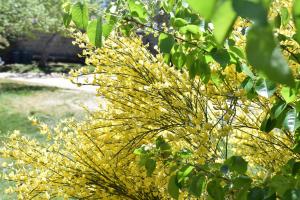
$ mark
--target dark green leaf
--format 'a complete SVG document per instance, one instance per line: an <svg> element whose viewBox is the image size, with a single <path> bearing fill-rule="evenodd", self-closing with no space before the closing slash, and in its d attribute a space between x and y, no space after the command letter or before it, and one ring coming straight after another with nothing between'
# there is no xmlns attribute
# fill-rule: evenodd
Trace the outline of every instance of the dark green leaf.
<svg viewBox="0 0 300 200"><path fill-rule="evenodd" d="M249 189L241 189L243 190L239 190L235 195L235 198L233 199L240 200L247 200L248 190Z"/></svg>
<svg viewBox="0 0 300 200"><path fill-rule="evenodd" d="M158 43L160 50L163 53L170 53L171 50L175 42L174 37L171 35L163 33L161 33L158 40L159 40Z"/></svg>
<svg viewBox="0 0 300 200"><path fill-rule="evenodd" d="M215 8L217 1L217 0L202 1L196 0L186 0L186 1L194 12L195 12L206 19L206 20L210 20L210 19L213 14L213 12Z"/></svg>
<svg viewBox="0 0 300 200"><path fill-rule="evenodd" d="M295 35L294 36L295 40L300 44L300 0L294 0L293 11L293 17L295 25L297 31Z"/></svg>
<svg viewBox="0 0 300 200"><path fill-rule="evenodd" d="M243 189L250 188L252 181L253 180L249 177L244 175L243 176L239 176L233 179L233 189Z"/></svg>
<svg viewBox="0 0 300 200"><path fill-rule="evenodd" d="M276 85L272 82L266 79L261 78L257 80L255 87L256 92L260 95L264 97L269 98L275 93L276 89Z"/></svg>
<svg viewBox="0 0 300 200"><path fill-rule="evenodd" d="M214 180L210 181L207 185L207 191L210 197L214 200L224 200L225 198L225 193L221 185L220 186L220 182L216 180Z"/></svg>
<svg viewBox="0 0 300 200"><path fill-rule="evenodd" d="M86 29L88 25L89 16L88 11L87 5L84 3L78 2L72 6L71 11L72 20L79 29L86 30Z"/></svg>
<svg viewBox="0 0 300 200"><path fill-rule="evenodd" d="M271 109L271 117L274 119L278 118L280 114L284 111L287 105L284 101L278 101Z"/></svg>
<svg viewBox="0 0 300 200"><path fill-rule="evenodd" d="M72 15L69 13L64 13L63 16L63 22L65 27L68 27L72 19Z"/></svg>
<svg viewBox="0 0 300 200"><path fill-rule="evenodd" d="M295 83L292 73L279 48L274 38L271 26L261 26L255 25L248 31L247 38L246 51L248 62L254 67L258 70L264 73L267 77L269 79L275 82L288 85L293 87Z"/></svg>
<svg viewBox="0 0 300 200"><path fill-rule="evenodd" d="M197 60L193 60L192 63L188 62L189 73L191 78L193 78L197 75L199 75L201 79L204 83L208 83L208 82L210 79L211 75L211 71L209 66L206 61L205 57L202 55L198 55L196 59Z"/></svg>
<svg viewBox="0 0 300 200"><path fill-rule="evenodd" d="M168 192L172 198L177 199L179 198L179 187L177 185L177 180L176 175L174 175L170 177L168 185Z"/></svg>
<svg viewBox="0 0 300 200"><path fill-rule="evenodd" d="M277 123L276 119L273 119L272 117L269 117L265 118L261 125L260 130L268 133L269 132L274 129L277 125Z"/></svg>
<svg viewBox="0 0 300 200"><path fill-rule="evenodd" d="M252 20L261 24L266 24L267 22L267 9L260 3L252 1L246 0L234 0L232 1L233 5L233 8L238 15L244 18L246 18Z"/></svg>
<svg viewBox="0 0 300 200"><path fill-rule="evenodd" d="M299 142L297 143L293 146L293 152L298 153L300 153L300 143Z"/></svg>
<svg viewBox="0 0 300 200"><path fill-rule="evenodd" d="M264 190L260 188L256 187L254 188L252 188L248 194L247 200L264 200Z"/></svg>
<svg viewBox="0 0 300 200"><path fill-rule="evenodd" d="M274 25L276 28L280 28L281 26L281 18L280 14L276 14L278 15L274 18Z"/></svg>
<svg viewBox="0 0 300 200"><path fill-rule="evenodd" d="M299 200L300 198L300 190L298 189L291 189L285 192L282 199L287 200Z"/></svg>
<svg viewBox="0 0 300 200"><path fill-rule="evenodd" d="M204 188L206 178L202 175L196 175L198 176L193 176L191 179L190 187L189 188L189 192L193 195L197 197L200 197Z"/></svg>
<svg viewBox="0 0 300 200"><path fill-rule="evenodd" d="M97 47L101 47L102 45L102 20L100 16L99 18L94 20L90 22L87 28L87 33L90 43Z"/></svg>
<svg viewBox="0 0 300 200"><path fill-rule="evenodd" d="M145 167L147 171L147 176L152 176L153 173L156 167L156 161L152 159L147 159L146 164L145 162Z"/></svg>
<svg viewBox="0 0 300 200"><path fill-rule="evenodd" d="M211 54L214 60L220 64L223 68L227 66L229 64L230 60L230 56L226 49L220 49L214 48L213 50L212 48Z"/></svg>
<svg viewBox="0 0 300 200"><path fill-rule="evenodd" d="M292 169L292 174L295 175L299 173L300 171L300 162L294 162Z"/></svg>
<svg viewBox="0 0 300 200"><path fill-rule="evenodd" d="M269 186L270 184L270 188L275 191L282 197L284 194L288 189L293 187L293 182L292 178L286 176L280 175L275 175L271 180Z"/></svg>
<svg viewBox="0 0 300 200"><path fill-rule="evenodd" d="M250 77L246 77L244 81L241 83L241 87L247 92L251 91L254 85L253 81Z"/></svg>
<svg viewBox="0 0 300 200"><path fill-rule="evenodd" d="M242 157L238 156L233 156L229 158L225 161L225 164L229 167L230 171L236 172L240 174L244 174L247 170L247 166L248 164Z"/></svg>
<svg viewBox="0 0 300 200"><path fill-rule="evenodd" d="M164 137L158 137L156 140L156 148L157 148L163 151L171 150L171 146L162 138Z"/></svg>
<svg viewBox="0 0 300 200"><path fill-rule="evenodd" d="M213 33L216 40L218 44L222 45L227 37L230 33L232 31L232 27L235 21L237 16L232 7L232 5L231 0L226 0L217 8L212 19L213 25L214 23L214 28Z"/></svg>

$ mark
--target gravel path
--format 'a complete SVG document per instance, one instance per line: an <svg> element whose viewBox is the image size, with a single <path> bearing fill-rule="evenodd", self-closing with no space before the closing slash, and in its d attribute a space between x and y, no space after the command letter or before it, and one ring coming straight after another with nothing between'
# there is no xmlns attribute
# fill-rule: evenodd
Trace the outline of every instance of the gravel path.
<svg viewBox="0 0 300 200"><path fill-rule="evenodd" d="M87 86L87 85L79 87L75 84L71 83L71 81L66 77L61 74L53 74L47 75L40 73L13 73L7 72L9 73L0 73L0 79L13 80L27 83L32 84L56 87L65 89L80 90L85 91L91 93L95 93L96 91L96 87L94 86Z"/></svg>

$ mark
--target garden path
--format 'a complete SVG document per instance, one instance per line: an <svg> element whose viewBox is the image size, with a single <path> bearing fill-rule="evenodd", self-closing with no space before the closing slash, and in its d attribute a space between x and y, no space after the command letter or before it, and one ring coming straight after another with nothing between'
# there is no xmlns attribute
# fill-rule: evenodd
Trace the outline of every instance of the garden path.
<svg viewBox="0 0 300 200"><path fill-rule="evenodd" d="M16 73L6 72L4 73L0 73L0 79L5 79L23 82L25 83L38 85L56 87L65 89L80 90L91 93L96 93L96 86L92 86L86 85L78 87L76 84L71 83L70 79L69 81L66 75L58 74L54 73L48 75L40 73ZM79 80L80 83L84 80Z"/></svg>

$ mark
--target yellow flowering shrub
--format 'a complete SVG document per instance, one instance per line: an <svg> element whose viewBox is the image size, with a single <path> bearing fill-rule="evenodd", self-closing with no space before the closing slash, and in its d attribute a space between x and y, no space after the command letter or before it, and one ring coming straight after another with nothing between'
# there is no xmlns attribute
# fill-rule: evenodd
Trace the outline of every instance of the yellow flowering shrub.
<svg viewBox="0 0 300 200"><path fill-rule="evenodd" d="M175 150L187 148L193 152L193 156L188 160L192 163L208 163L221 162L230 155L235 154L244 155L251 165L259 166L263 173L284 163L293 156L291 148L292 141L288 133L284 134L276 129L269 133L260 132L260 125L265 117L265 113L270 110L269 100L260 97L250 100L245 96L245 92L240 86L246 75L236 71L235 66L229 66L223 71L219 70L219 65L212 65L212 79L205 85L199 76L191 80L188 73L184 68L180 71L168 66L164 61L161 55L153 56L144 47L140 38L128 38L115 35L106 40L103 48L99 49L92 46L87 42L86 35L76 32L76 42L83 50L82 56L86 57L87 67L72 72L74 82L83 77L88 78L84 84L90 84L98 86L96 95L103 98L103 104L98 105L100 109L89 111L86 120L80 122L70 119L64 121L52 130L44 124L40 124L33 119L33 123L38 123L41 133L47 137L47 142L40 142L34 139L26 138L16 131L5 141L1 150L1 157L13 159L13 166L3 166L6 172L2 175L4 179L16 182L15 186L6 189L8 193L16 192L19 199L50 199L56 197L83 199L169 199L166 187L168 180L169 168L159 161L152 176L148 177L145 170L138 165L138 160L133 151L146 144L145 148L153 148L155 139L160 136L170 143ZM182 199L188 194L182 193Z"/></svg>

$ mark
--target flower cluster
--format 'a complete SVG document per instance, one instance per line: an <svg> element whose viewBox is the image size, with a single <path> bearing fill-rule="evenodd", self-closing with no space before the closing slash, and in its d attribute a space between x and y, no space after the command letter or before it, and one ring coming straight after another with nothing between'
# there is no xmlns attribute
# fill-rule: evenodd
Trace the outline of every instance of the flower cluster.
<svg viewBox="0 0 300 200"><path fill-rule="evenodd" d="M99 110L89 112L87 117L82 123L71 119L63 121L53 131L41 123L41 133L47 136L48 142L40 142L34 139L29 139L17 133L12 134L1 150L1 156L15 161L13 166L2 166L7 169L2 178L16 182L15 186L7 189L7 192L17 192L19 199L50 199L56 197L86 199L168 199L167 185L168 179L168 168L162 164L158 162L152 177L148 177L144 169L138 166L137 158L133 153L135 149L143 145L153 143L157 137L162 136L175 150L188 149L194 153L189 162L204 164L209 163L220 162L236 151L241 155L245 155L250 163L258 165L263 169L271 166L276 167L292 156L290 148L291 142L288 136L277 131L267 134L258 129L270 106L269 101L262 97L258 97L250 101L245 95L245 91L239 87L246 74L237 72L234 65L229 66L222 71L212 64L212 79L205 85L198 76L192 80L186 70L179 71L165 64L161 55L153 56L144 47L140 38L130 39L116 35L106 40L103 48L95 49L86 42L86 36L78 33L75 41L83 50L82 56L86 57L87 67L72 72L74 82L83 77L87 78L86 82L80 84L89 84L98 86L97 95L105 100L103 105L99 105Z"/></svg>

